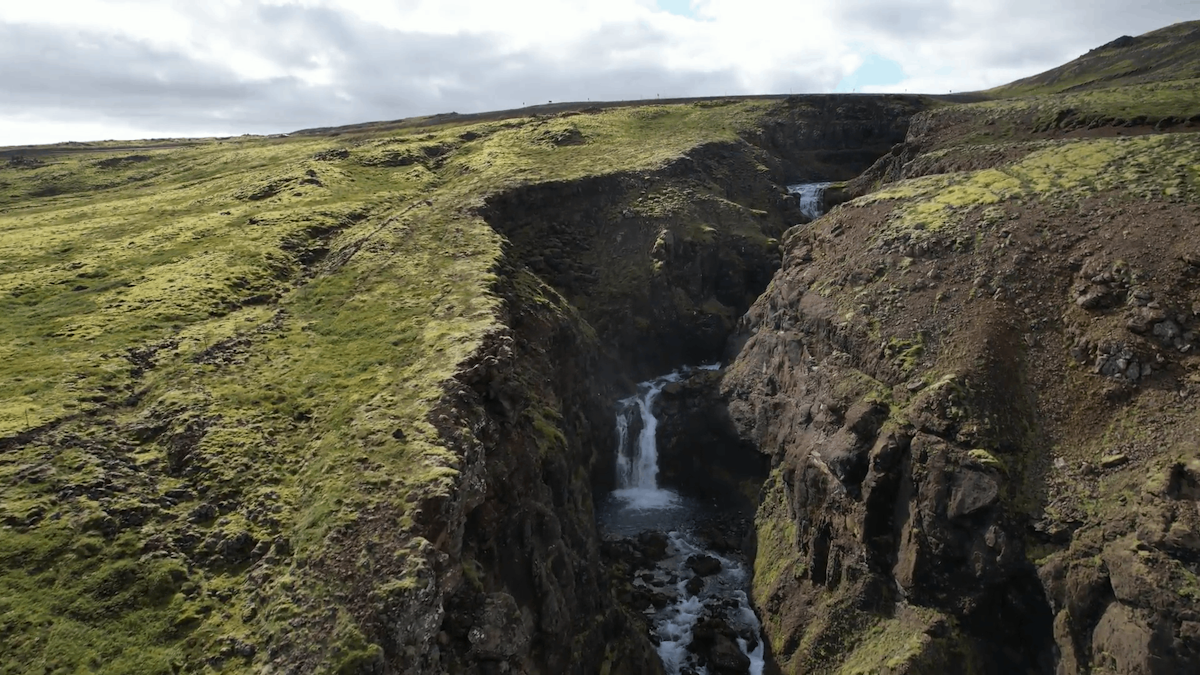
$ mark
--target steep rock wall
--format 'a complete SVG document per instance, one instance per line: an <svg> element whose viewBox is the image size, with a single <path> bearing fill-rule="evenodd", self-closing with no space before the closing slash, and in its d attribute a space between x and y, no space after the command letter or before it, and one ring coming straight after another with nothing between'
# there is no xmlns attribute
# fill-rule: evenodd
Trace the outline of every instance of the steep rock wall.
<svg viewBox="0 0 1200 675"><path fill-rule="evenodd" d="M399 615L441 617L400 635L411 659L406 667L421 671L450 666L452 672L655 672L660 668L639 618L618 607L599 561L592 497L613 485L613 402L636 381L683 365L720 359L738 318L762 291L779 265L778 236L803 218L781 184L790 171L784 164L806 159L775 154L750 141L702 146L656 170L521 187L490 197L480 213L509 243L497 290L505 299L503 323L510 328L468 363L448 391L440 427L463 448L464 461L474 466L449 502L428 508L428 538L439 552L430 558L431 587ZM872 145L846 140L849 124L828 132L829 120L813 138L792 142L790 149L854 145L854 153L870 153ZM888 113L891 124L902 125L901 113ZM772 125L777 138L784 138L786 126ZM759 465L736 479L762 473Z"/></svg>
<svg viewBox="0 0 1200 675"><path fill-rule="evenodd" d="M749 140L782 159L783 181L790 183L821 180L847 180L860 174L887 152L892 146L905 140L911 118L931 105L930 99L920 96L891 95L866 97L862 96L832 95L791 97L763 126L759 134Z"/></svg>
<svg viewBox="0 0 1200 675"><path fill-rule="evenodd" d="M463 507L441 513L457 539L445 558L443 619L429 637L449 655L444 661L413 661L413 670L433 672L448 665L452 672L590 673L601 663L611 673L652 673L660 670L656 653L637 626L613 601L600 561L591 502L590 473L602 449L611 443L610 412L618 380L590 331L571 308L525 270L505 267L497 289L505 299L504 332L496 334L463 371L448 396L447 417L438 422L448 435L459 433L467 444L478 444L480 475L458 495Z"/></svg>
<svg viewBox="0 0 1200 675"><path fill-rule="evenodd" d="M757 521L758 543L754 595L784 672L943 672L1187 672L1196 663L1195 542L1189 535L1196 465L1195 338L1196 266L1192 245L1198 188L1169 167L1194 163L1195 137L1181 134L1147 138L952 148L977 170L902 182L840 207L823 219L785 234L783 267L742 323L740 352L722 384L742 436L773 458ZM901 151L888 160L916 173L948 155ZM1000 176L1020 176L1010 192L989 182ZM1101 159L1083 168L1069 160L1079 152ZM1130 162L1161 168L1125 177Z"/></svg>

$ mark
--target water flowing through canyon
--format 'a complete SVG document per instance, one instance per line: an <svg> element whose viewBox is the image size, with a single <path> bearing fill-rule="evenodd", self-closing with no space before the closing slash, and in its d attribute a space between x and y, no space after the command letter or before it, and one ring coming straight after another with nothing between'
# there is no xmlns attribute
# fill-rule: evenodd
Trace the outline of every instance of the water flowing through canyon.
<svg viewBox="0 0 1200 675"><path fill-rule="evenodd" d="M833 183L827 182L817 182L788 185L788 193L795 195L799 201L800 210L809 220L814 220L824 214L824 197L826 189Z"/></svg>
<svg viewBox="0 0 1200 675"><path fill-rule="evenodd" d="M638 393L618 403L616 421L618 442L616 466L617 486L601 509L601 523L610 536L639 537L644 541L659 541L659 560L637 571L634 585L651 600L645 610L665 671L671 675L715 675L722 672L762 675L765 662L761 627L747 596L753 565L735 552L719 553L705 546L698 532L705 522L721 517L720 508L658 485L658 456L656 402L664 388L687 377L693 369L684 369L638 385ZM695 370L714 370L720 367L712 364Z"/></svg>

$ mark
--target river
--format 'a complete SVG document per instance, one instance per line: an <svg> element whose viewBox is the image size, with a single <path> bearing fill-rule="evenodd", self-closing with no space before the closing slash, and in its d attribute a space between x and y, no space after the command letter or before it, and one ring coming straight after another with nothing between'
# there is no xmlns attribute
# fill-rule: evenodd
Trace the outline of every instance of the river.
<svg viewBox="0 0 1200 675"><path fill-rule="evenodd" d="M753 565L738 554L719 553L704 546L698 531L704 523L723 517L718 508L658 485L658 421L653 408L664 388L685 378L693 370L716 370L717 364L684 369L639 384L635 395L618 402L615 422L618 440L616 459L616 488L600 505L600 523L607 537L632 537L655 532L666 534L666 555L649 569L638 570L634 583L664 601L645 608L667 675L709 675L709 666L722 673L744 673L762 675L765 665L761 625L748 599ZM824 214L824 192L831 182L789 185L787 190L798 198L801 212L812 221ZM698 632L703 632L703 646L698 644Z"/></svg>
<svg viewBox="0 0 1200 675"><path fill-rule="evenodd" d="M666 385L680 381L688 372L688 368L639 384L637 394L619 403L615 420L619 445L617 455L617 487L601 507L601 524L609 535L634 536L644 532L664 532L667 539L666 557L649 569L641 570L634 583L669 599L663 607L646 609L657 640L658 652L669 675L707 675L712 661L717 661L722 673L734 669L754 675L763 675L764 653L759 620L750 605L747 593L753 569L741 556L720 554L703 546L696 526L717 515L713 507L658 485L657 420L654 413L654 403ZM706 633L707 650L693 649L697 626L729 633L741 656L711 644L722 639Z"/></svg>

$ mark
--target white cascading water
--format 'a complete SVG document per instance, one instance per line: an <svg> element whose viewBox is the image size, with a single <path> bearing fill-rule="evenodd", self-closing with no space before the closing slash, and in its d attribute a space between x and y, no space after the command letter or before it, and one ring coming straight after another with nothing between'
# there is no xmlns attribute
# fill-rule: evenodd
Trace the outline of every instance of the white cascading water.
<svg viewBox="0 0 1200 675"><path fill-rule="evenodd" d="M617 416L618 445L617 460L617 489L613 494L628 503L631 508L646 509L659 508L675 504L679 498L676 493L658 488L657 482L658 467L656 438L658 422L652 411L654 403L666 385L681 380L681 372L675 372L639 385L638 395L620 401ZM641 417L642 426L635 443L631 443L629 437L630 424L635 413Z"/></svg>
<svg viewBox="0 0 1200 675"><path fill-rule="evenodd" d="M700 675L706 675L706 668L688 662L691 655L687 648L692 640L693 629L704 613L706 601L723 596L737 600L737 613L728 617L730 625L740 632L753 636L755 647L750 649L748 640L742 636L737 639L738 648L750 659L749 675L762 675L765 665L764 653L765 649L761 635L761 625L750 604L744 589L750 580L741 563L698 546L681 532L670 532L669 539L673 562L681 568L688 557L696 554L714 557L721 562L721 571L707 581L698 595L690 596L686 589L688 578L681 578L676 585L679 600L655 614L655 627L660 639L658 652L669 675L678 675L686 665Z"/></svg>
<svg viewBox="0 0 1200 675"><path fill-rule="evenodd" d="M791 185L787 188L789 193L797 196L801 212L812 221L824 214L824 191L833 183L827 182L819 182Z"/></svg>
<svg viewBox="0 0 1200 675"><path fill-rule="evenodd" d="M743 636L737 639L738 646L750 661L749 675L761 675L765 664L760 622L751 607L745 589L750 578L739 561L721 556L698 545L688 533L676 529L668 534L670 556L658 572L674 579L674 601L653 613L653 624L659 639L658 652L669 675L679 675L686 666L700 675L708 673L688 649L696 624L715 601L736 599L737 610L727 615L727 621ZM616 424L618 434L617 471L617 489L612 493L621 503L626 514L636 513L641 516L628 522L652 525L656 523L645 515L657 512L664 514L660 526L677 527L677 520L665 514L688 508L686 502L677 493L658 487L657 419L653 413L654 403L668 384L680 381L689 369L680 371L640 384L636 395L621 401L618 406ZM721 562L721 572L706 579L700 591L695 594L687 592L688 581L694 576L685 564L691 555L711 556ZM634 415L639 415L642 425L635 442L629 437ZM718 370L720 364L699 367L704 370Z"/></svg>

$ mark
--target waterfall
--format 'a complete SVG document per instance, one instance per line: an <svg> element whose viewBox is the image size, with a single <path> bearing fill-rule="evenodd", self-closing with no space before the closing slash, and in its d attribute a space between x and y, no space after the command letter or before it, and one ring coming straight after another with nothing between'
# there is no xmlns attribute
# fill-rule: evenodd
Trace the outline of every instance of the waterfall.
<svg viewBox="0 0 1200 675"><path fill-rule="evenodd" d="M812 221L824 214L824 191L833 183L827 182L819 182L817 183L807 183L792 185L787 188L789 193L797 196L801 212Z"/></svg>
<svg viewBox="0 0 1200 675"><path fill-rule="evenodd" d="M616 428L618 439L616 475L617 489L613 494L635 508L651 509L677 505L679 495L669 490L660 489L657 484L658 466L657 437L658 421L653 412L654 405L662 391L668 384L679 382L685 375L694 370L718 370L721 364L715 363L694 368L686 367L682 369L638 385L638 393L619 402L616 419ZM629 437L635 415L640 419L641 427L635 440Z"/></svg>
<svg viewBox="0 0 1200 675"><path fill-rule="evenodd" d="M653 406L665 386L681 380L681 372L675 372L659 378L640 384L638 394L619 402L616 422L619 445L617 451L617 487L616 496L629 502L630 506L644 509L659 508L675 504L678 496L674 492L660 489L657 484L658 465L657 444L656 440L658 421L653 412ZM640 417L641 427L635 440L629 437L634 415Z"/></svg>
<svg viewBox="0 0 1200 675"><path fill-rule="evenodd" d="M668 675L708 672L690 649L697 623L706 617L721 616L737 634L736 645L747 659L749 675L762 675L764 667L764 645L759 621L751 606L746 592L752 571L742 560L706 549L690 531L689 521L705 507L691 499L658 487L657 419L653 413L655 403L666 386L678 382L693 369L686 369L640 384L636 394L619 402L616 413L617 449L616 468L618 489L611 493L617 502L605 518L610 528L630 534L654 530L666 532L668 537L668 557L649 570L643 570L634 583L644 590L665 594L669 601L657 608L646 608L657 636L657 650ZM718 572L702 578L687 563L695 556L711 557L720 563ZM704 370L720 369L718 364L699 367Z"/></svg>

